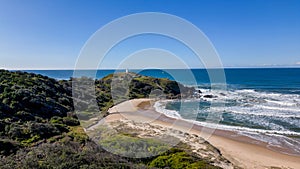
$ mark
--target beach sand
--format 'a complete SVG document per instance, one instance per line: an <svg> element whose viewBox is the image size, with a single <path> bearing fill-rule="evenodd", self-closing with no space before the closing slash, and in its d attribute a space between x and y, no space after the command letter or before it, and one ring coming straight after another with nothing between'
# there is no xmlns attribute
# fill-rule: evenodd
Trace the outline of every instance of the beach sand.
<svg viewBox="0 0 300 169"><path fill-rule="evenodd" d="M198 125L194 125L190 122L168 117L163 114L156 112L153 106L154 101L150 99L135 99L121 103L109 109L109 115L104 120L107 124L122 119L131 120L137 122L147 123L175 129L180 131L198 135L206 140L215 147L221 151L221 154L235 165L244 168L253 168L262 169L274 167L300 169L300 157L284 154L271 150L266 147L267 144L244 136L238 135L237 133L228 131L216 130L211 134L210 134L213 130L208 129ZM95 127L97 124L91 127L91 128Z"/></svg>

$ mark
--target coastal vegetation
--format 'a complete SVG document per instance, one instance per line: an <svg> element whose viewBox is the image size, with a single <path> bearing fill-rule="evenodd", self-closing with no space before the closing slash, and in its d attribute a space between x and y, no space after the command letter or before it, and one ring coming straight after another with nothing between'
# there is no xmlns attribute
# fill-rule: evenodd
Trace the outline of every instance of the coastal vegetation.
<svg viewBox="0 0 300 169"><path fill-rule="evenodd" d="M94 80L87 78L64 80L59 81L45 76L17 71L13 72L4 70L0 70L0 168L92 168L219 168L212 165L207 161L196 156L188 150L176 147L167 151L163 145L159 145L155 140L147 139L140 140L141 144L154 144L158 147L150 147L144 146L150 151L158 151L165 152L150 158L133 159L117 156L107 151L97 144L87 136L84 130L80 125L78 118L90 118L95 116L97 111L103 116L107 115L106 110L115 104L112 98L110 85L113 80L113 74L100 79ZM126 99L149 97L155 89L160 89L166 98L179 98L187 95L193 92L193 88L188 88L167 79L159 79L130 73L117 75L120 81L125 81L124 78L131 78L129 89L123 97L118 100L120 102ZM78 100L73 102L72 93L72 80L78 80L90 83L95 83L95 89L87 89L84 91L95 90L96 96L84 95ZM128 142L134 142L138 141L134 135L121 134L112 139L103 139L101 142L109 147L113 146L122 146L114 144L114 140L122 139ZM78 103L81 107L82 112L75 113L74 107L74 103ZM99 107L91 107L90 101L95 99ZM185 95L180 94L179 88L184 89ZM75 90L73 94L81 91ZM121 87L120 90L114 90L118 92L122 91Z"/></svg>
<svg viewBox="0 0 300 169"><path fill-rule="evenodd" d="M79 119L86 120L90 119L94 117L103 116L107 116L107 110L114 105L127 100L138 98L156 98L175 99L179 99L182 97L189 97L194 93L194 88L186 87L181 84L171 80L162 78L156 78L147 76L143 76L138 74L129 72L130 73L123 73L111 74L101 79L82 78L72 79L74 84L73 89L73 95L76 103L75 108L76 108ZM99 109L101 113L99 116ZM97 103L94 102L95 99Z"/></svg>

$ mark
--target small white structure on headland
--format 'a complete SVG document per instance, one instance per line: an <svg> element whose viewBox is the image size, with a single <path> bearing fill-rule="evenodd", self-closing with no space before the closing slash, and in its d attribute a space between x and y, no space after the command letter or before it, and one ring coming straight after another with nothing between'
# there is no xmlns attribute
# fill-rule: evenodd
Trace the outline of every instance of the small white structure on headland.
<svg viewBox="0 0 300 169"><path fill-rule="evenodd" d="M128 73L128 69L126 67L126 73Z"/></svg>

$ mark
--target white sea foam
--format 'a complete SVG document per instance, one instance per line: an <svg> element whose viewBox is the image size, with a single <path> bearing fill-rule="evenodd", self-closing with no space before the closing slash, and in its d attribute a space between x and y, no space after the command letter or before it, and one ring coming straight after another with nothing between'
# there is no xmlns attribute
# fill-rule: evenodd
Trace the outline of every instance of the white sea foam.
<svg viewBox="0 0 300 169"><path fill-rule="evenodd" d="M277 113L279 114L271 113L263 113L257 112L259 113L254 113L248 112L244 110L245 111L231 111L232 113L239 114L250 115L261 116L274 117L289 118L293 117L298 118L300 118L300 115L293 115L281 114Z"/></svg>
<svg viewBox="0 0 300 169"><path fill-rule="evenodd" d="M238 90L235 92L240 93L255 93L255 90L251 89L241 89L243 90Z"/></svg>
<svg viewBox="0 0 300 169"><path fill-rule="evenodd" d="M300 118L300 109L295 107L293 108L279 107L275 107L260 105L256 105L254 104L250 106L232 106L216 107L212 107L208 110L215 112L224 113L224 112L228 113L237 114L251 115L256 116L277 117L288 118ZM201 113L201 109L200 112L198 113Z"/></svg>
<svg viewBox="0 0 300 169"><path fill-rule="evenodd" d="M246 107L242 104L238 104L233 106L223 107L212 107L206 111L223 112L229 112L234 115L235 114L243 114L246 116L233 116L237 120L243 120L256 123L256 124L270 128L271 129L262 129L252 128L245 126L232 126L228 125L220 124L216 122L212 123L210 120L204 121L196 121L196 119L183 119L179 112L172 110L164 109L168 101L161 102L156 102L154 106L157 111L164 114L169 117L181 119L196 124L210 128L215 129L219 129L223 130L234 131L246 136L268 143L270 148L279 147L288 149L287 153L298 154L299 156L300 150L300 144L298 140L291 138L286 137L289 136L293 136L300 137L300 132L297 132L286 129L286 127L279 124L276 124L268 119L277 118L288 124L296 126L300 126L300 112L299 108L296 104L291 105L287 105L275 104L267 102L262 104L250 103L249 102L250 106ZM240 98L246 96L232 96L237 94L233 92L229 92L230 97L233 98L237 97ZM243 91L248 93L250 92L259 94L258 92L252 91ZM275 95L271 95L271 97L279 97ZM263 94L264 98L268 94ZM285 96L281 96L283 101ZM299 119L289 119L295 117ZM262 117L269 117L267 118L260 118ZM187 100L190 101L196 101L194 100ZM291 97L289 94L287 97ZM281 150L285 153L285 150ZM293 98L296 96L292 96Z"/></svg>
<svg viewBox="0 0 300 169"><path fill-rule="evenodd" d="M265 99L265 101L270 102L268 103L273 103L284 106L295 106L296 104L297 103L293 103L285 101L278 101Z"/></svg>
<svg viewBox="0 0 300 169"><path fill-rule="evenodd" d="M284 111L285 112L296 112L300 113L300 109L297 107L290 107L292 108L286 107L280 107L270 106L258 105L255 107L262 109L275 110L280 112ZM292 114L291 116L293 116Z"/></svg>
<svg viewBox="0 0 300 169"><path fill-rule="evenodd" d="M207 122L202 122L189 119L183 119L177 111L172 110L168 110L164 108L165 101L164 103L157 101L154 106L156 111L164 114L169 117L180 119L192 122L193 123L210 128L220 129L225 130L242 132L243 131L251 132L256 133L274 134L289 135L300 136L300 133L286 130L283 131L279 130L272 130L256 129L245 127L235 126L231 126L220 124L211 123Z"/></svg>
<svg viewBox="0 0 300 169"><path fill-rule="evenodd" d="M300 114L300 99L299 95L293 94L281 94L275 93L259 92L251 89L247 89L232 91L225 91L205 89L200 89L203 95L211 94L218 97L212 99L208 98L203 98L198 101L216 102L233 103L233 105L229 105L218 107L212 107L205 112L210 111L222 113L243 114L247 116L239 116L240 120L244 120L240 118L250 121L260 123L262 123L257 125L265 125L269 127L280 128L284 128L270 122L261 120L261 117L277 118L281 118L286 122L300 127L300 124L297 125L297 119L292 119L286 120L286 118L298 118L299 122ZM156 110L173 117L181 117L179 113L175 111L165 110L163 106L161 106ZM218 104L211 104L214 106ZM190 101L196 101L194 100L187 100ZM204 110L200 110L201 113Z"/></svg>
<svg viewBox="0 0 300 169"><path fill-rule="evenodd" d="M219 124L205 122L201 122L193 120L184 119L176 115L171 114L173 113L169 113L165 114L164 112L159 111L160 113L164 113L166 116L174 118L180 118L180 119L188 121L193 123L196 124L210 128L217 129L232 131L236 131L241 133L242 135L244 131L245 132L250 132L254 134L255 133L271 134L276 135L287 135L300 136L300 133L286 130L285 131L277 130L272 130L256 129L245 127L231 126Z"/></svg>
<svg viewBox="0 0 300 169"><path fill-rule="evenodd" d="M180 114L178 114L180 113L174 110L169 110L165 109L165 107L166 101L157 101L156 103L155 101L154 107L156 111L166 115L166 116L174 118L182 118Z"/></svg>
<svg viewBox="0 0 300 169"><path fill-rule="evenodd" d="M245 127L237 126L232 126L220 124L213 123L200 121L202 122L198 121L185 119L183 120L189 121L195 124L196 124L210 128L225 130L231 131L244 132L259 133L270 134L274 134L279 135L277 134L283 135L287 135L300 136L300 133L286 130L273 130L257 129Z"/></svg>
<svg viewBox="0 0 300 169"><path fill-rule="evenodd" d="M296 129L300 128L300 95L294 94L287 94L262 92L251 89L234 90L224 91L220 90L200 89L202 93L202 97L198 99L185 100L181 103L190 102L202 102L208 102L203 105L211 105L211 108L204 107L199 110L199 114L204 114L200 117L206 117L204 116L211 113L224 114L222 121L231 120L226 124L222 124L217 121L196 121L196 119L183 119L206 127L231 131L235 131L241 134L263 141L268 142L270 146L289 147L299 154L300 152L300 145L299 140L292 138L288 138L289 135L299 137L300 133ZM156 111L160 112L172 118L188 118L185 113L180 113L176 111L164 109L167 102L157 102L155 105ZM204 95L212 95L217 97L211 98L205 98ZM228 124L233 124L236 122L242 126L226 125ZM257 127L264 128L266 129L257 129ZM255 126L255 129L250 127Z"/></svg>

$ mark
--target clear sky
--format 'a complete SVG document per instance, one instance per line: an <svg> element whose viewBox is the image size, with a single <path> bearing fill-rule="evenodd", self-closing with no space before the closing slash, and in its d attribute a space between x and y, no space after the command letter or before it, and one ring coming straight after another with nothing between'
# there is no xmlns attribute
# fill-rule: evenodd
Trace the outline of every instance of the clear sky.
<svg viewBox="0 0 300 169"><path fill-rule="evenodd" d="M219 54L224 66L229 67L297 66L300 66L300 0L294 0L172 0L94 0L44 0L0 0L0 68L14 69L29 69L73 68L81 48L92 34L104 25L117 18L130 14L141 12L161 12L176 15L190 21L205 33L214 45ZM113 56L109 61L114 62ZM196 67L199 65L191 65ZM113 64L106 67L113 66Z"/></svg>

